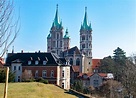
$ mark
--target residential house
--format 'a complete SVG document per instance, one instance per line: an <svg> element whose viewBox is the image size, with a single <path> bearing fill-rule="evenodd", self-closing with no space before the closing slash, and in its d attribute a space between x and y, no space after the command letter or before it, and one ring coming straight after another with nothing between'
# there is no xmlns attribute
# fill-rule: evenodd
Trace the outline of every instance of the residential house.
<svg viewBox="0 0 136 98"><path fill-rule="evenodd" d="M30 75L31 73L34 78L38 78L41 77L48 80L50 84L55 84L65 89L69 89L70 87L70 67L67 60L64 57L63 59L58 57L56 54L52 53L44 53L40 52L36 53L25 53L21 52L23 53L8 53L5 66L9 66L11 70L11 71L15 73L15 80L16 82L20 82L22 81L22 77L23 73L27 70L27 71Z"/></svg>
<svg viewBox="0 0 136 98"><path fill-rule="evenodd" d="M102 85L103 81L107 80L108 79L113 79L114 78L112 73L101 73L95 72L93 73L87 73L89 74L85 73L80 73L78 77L82 82L84 87L87 87L92 86L96 88L97 86L97 88Z"/></svg>

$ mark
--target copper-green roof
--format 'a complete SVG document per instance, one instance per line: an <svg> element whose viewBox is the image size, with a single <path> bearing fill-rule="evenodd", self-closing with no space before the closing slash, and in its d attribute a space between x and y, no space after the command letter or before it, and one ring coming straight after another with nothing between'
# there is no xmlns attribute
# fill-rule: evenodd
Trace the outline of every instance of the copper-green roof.
<svg viewBox="0 0 136 98"><path fill-rule="evenodd" d="M85 14L83 22L83 24L81 24L81 28L79 29L83 30L81 29L89 30L93 30L91 28L91 24L88 23L87 16L87 7L85 7Z"/></svg>
<svg viewBox="0 0 136 98"><path fill-rule="evenodd" d="M55 17L53 22L52 27L54 27L61 28L62 26L62 21L60 21L58 13L58 4L57 4Z"/></svg>
<svg viewBox="0 0 136 98"><path fill-rule="evenodd" d="M48 34L47 38L51 38L51 34Z"/></svg>
<svg viewBox="0 0 136 98"><path fill-rule="evenodd" d="M64 36L64 38L70 38L70 36L68 34L68 30L67 28Z"/></svg>

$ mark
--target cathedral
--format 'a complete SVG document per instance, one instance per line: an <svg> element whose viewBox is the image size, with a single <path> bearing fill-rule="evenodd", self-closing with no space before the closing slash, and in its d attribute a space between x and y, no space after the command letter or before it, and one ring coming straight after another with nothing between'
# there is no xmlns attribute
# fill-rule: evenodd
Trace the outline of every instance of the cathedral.
<svg viewBox="0 0 136 98"><path fill-rule="evenodd" d="M77 46L73 47L70 47L70 38L69 33L67 28L64 32L64 29L62 23L62 21L60 21L58 11L58 6L57 4L56 10L55 17L51 27L50 32L47 37L47 52L49 52L56 53L60 58L62 57L66 58L69 62L71 66L79 66L80 73L90 73L92 70L91 65L92 67L92 32L91 23L88 23L87 12L87 7L85 7L85 10L84 19L81 25L80 30L80 50Z"/></svg>

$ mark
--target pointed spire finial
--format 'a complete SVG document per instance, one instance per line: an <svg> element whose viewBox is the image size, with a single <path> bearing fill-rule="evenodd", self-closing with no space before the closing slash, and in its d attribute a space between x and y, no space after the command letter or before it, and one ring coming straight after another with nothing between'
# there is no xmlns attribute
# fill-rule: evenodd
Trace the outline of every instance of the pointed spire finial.
<svg viewBox="0 0 136 98"><path fill-rule="evenodd" d="M87 7L85 7L85 12L87 12Z"/></svg>
<svg viewBox="0 0 136 98"><path fill-rule="evenodd" d="M56 9L58 9L58 3L56 6Z"/></svg>

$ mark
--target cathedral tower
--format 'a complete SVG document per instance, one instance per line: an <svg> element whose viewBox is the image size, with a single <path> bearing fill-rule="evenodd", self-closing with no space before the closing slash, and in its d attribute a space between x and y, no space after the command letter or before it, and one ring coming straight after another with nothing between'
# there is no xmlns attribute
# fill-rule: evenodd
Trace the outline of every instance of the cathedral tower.
<svg viewBox="0 0 136 98"><path fill-rule="evenodd" d="M87 16L87 7L85 7L85 14L83 22L81 25L80 32L80 49L81 53L85 56L86 60L82 60L82 61L84 64L82 65L83 69L82 67L82 72L89 73L87 72L91 72L92 58L92 32L91 23L88 23Z"/></svg>
<svg viewBox="0 0 136 98"><path fill-rule="evenodd" d="M91 22L89 25L87 18L87 6L85 9L85 14L83 22L83 24L81 24L80 33L80 50L84 55L88 57L92 57L92 33Z"/></svg>
<svg viewBox="0 0 136 98"><path fill-rule="evenodd" d="M58 14L58 6L57 4L56 12L54 20L52 24L52 26L50 30L50 34L47 36L47 52L52 52L57 54L60 55L61 51L65 50L64 49L63 44L63 30L62 21L60 21Z"/></svg>

